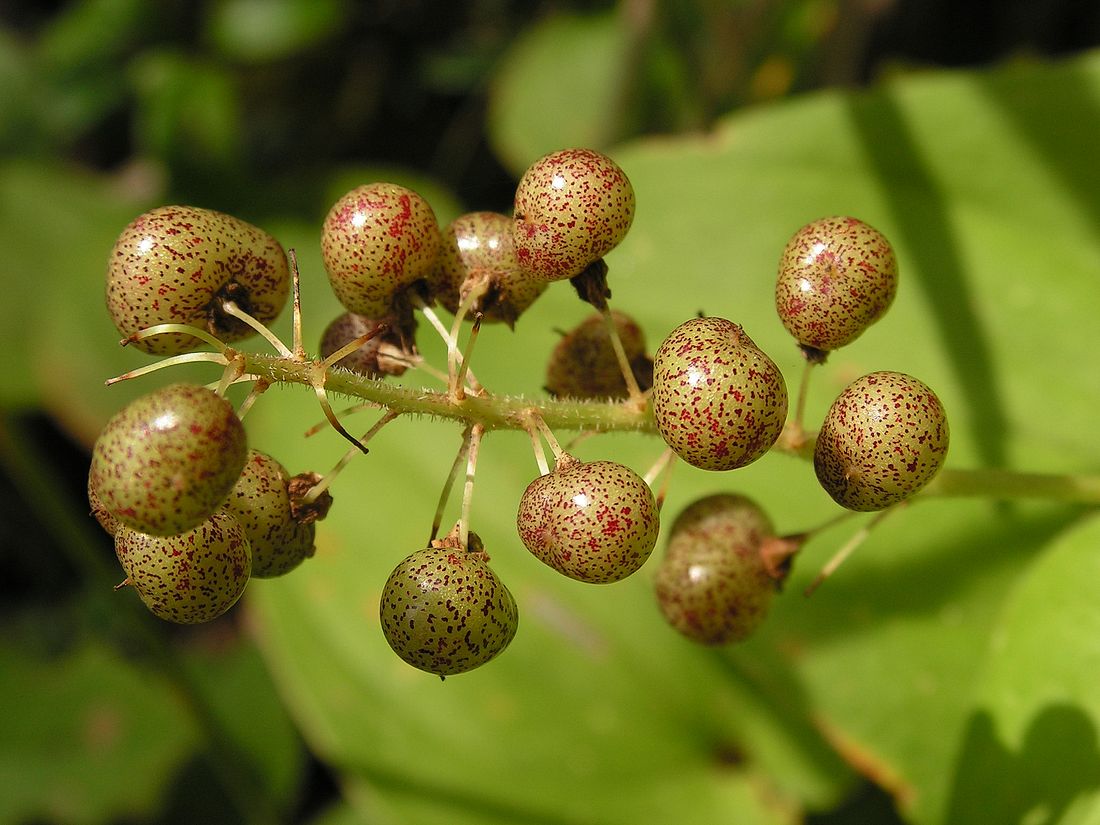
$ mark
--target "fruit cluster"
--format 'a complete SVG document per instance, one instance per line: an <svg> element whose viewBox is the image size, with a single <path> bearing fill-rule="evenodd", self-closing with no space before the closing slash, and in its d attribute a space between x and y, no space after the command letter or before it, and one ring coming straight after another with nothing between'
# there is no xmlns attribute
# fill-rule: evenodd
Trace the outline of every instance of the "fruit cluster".
<svg viewBox="0 0 1100 825"><path fill-rule="evenodd" d="M235 218L195 207L164 207L142 215L122 232L108 261L107 306L125 343L168 358L123 378L189 359L222 364L223 379L211 388L177 383L137 399L110 420L94 447L87 492L95 515L111 535L128 583L156 615L174 622L202 622L222 614L238 600L249 578L284 575L314 553L315 522L327 513L331 480L377 430L408 410L392 399L375 427L361 439L351 438L326 400L325 382L342 370L360 375L368 388L417 367L445 382L446 392L425 392L449 416L465 423L463 442L444 487L430 541L398 564L382 590L379 620L386 641L405 662L441 677L469 670L496 657L516 635L519 609L470 524L476 461L487 426L464 402L469 393L491 404L495 397L468 370L481 323L515 324L552 282L568 280L597 312L563 337L548 361L545 386L550 398L618 410L658 433L667 447L645 476L614 460L581 461L560 446L536 402L501 413L491 426L527 430L540 472L521 495L515 522L520 541L537 559L573 580L598 584L617 582L641 569L658 543L664 494L652 488L676 458L703 470L725 471L747 466L777 446L812 452L817 478L835 502L852 511L886 510L918 492L943 464L949 439L945 413L933 391L914 377L877 371L856 380L835 400L817 435L803 431L801 393L792 419L785 376L738 323L719 317L694 317L670 332L650 358L640 325L609 305L605 256L627 235L635 213L631 181L612 159L588 149L553 152L532 164L518 184L512 214L472 211L440 229L429 203L408 188L389 183L363 184L337 200L322 223L321 252L331 287L346 311L325 328L316 360L305 355L296 311L294 348L282 344L264 325L281 311L297 273L276 239ZM703 644L724 644L748 637L763 618L804 537L778 536L767 513L743 494L725 492L692 503L673 521L654 578L657 605L673 629ZM897 267L891 244L873 228L855 218L831 217L805 225L792 237L780 259L775 286L776 311L806 356L807 371L883 316L896 293ZM292 374L315 389L328 421L354 446L329 475L290 475L273 457L249 448L242 417L270 383ZM286 370L266 374L229 344L257 330L274 345ZM415 341L420 318L427 320L447 343L447 370L425 364ZM465 466L461 516L444 538L437 538L447 496ZM223 396L230 383L251 380L254 388L238 410ZM458 344L465 319L474 319L465 349ZM446 325L435 306L454 316ZM193 352L205 342L214 352Z"/></svg>

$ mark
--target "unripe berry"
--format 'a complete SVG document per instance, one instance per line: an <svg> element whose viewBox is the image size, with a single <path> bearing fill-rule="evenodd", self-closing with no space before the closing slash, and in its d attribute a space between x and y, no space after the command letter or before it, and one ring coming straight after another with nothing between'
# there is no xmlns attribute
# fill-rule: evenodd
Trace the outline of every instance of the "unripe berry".
<svg viewBox="0 0 1100 825"><path fill-rule="evenodd" d="M744 466L758 459L775 443L784 426L788 402L786 386L779 368L760 350L740 326L722 318L710 317L691 319L673 330L655 353L652 400L656 426L667 444L690 465L709 470L728 470Z"/></svg>
<svg viewBox="0 0 1100 825"><path fill-rule="evenodd" d="M949 444L949 429L945 412L937 396L927 385L908 375L896 372L876 372L861 377L847 386L830 407L816 441L814 463L819 482L838 504L851 510L871 511L884 509L905 499L927 484L944 463Z"/></svg>
<svg viewBox="0 0 1100 825"><path fill-rule="evenodd" d="M659 512L651 490L643 479L626 466L610 461L583 462L563 454L553 471L532 481L522 496L517 516L517 527L523 544L539 559L568 577L590 583L614 582L626 578L642 566L653 550L659 531Z"/></svg>
<svg viewBox="0 0 1100 825"><path fill-rule="evenodd" d="M777 312L784 326L801 345L827 352L853 341L884 314L893 301L897 288L898 270L894 252L886 237L869 225L852 217L831 217L814 221L801 228L788 242L779 263L775 297Z"/></svg>
<svg viewBox="0 0 1100 825"><path fill-rule="evenodd" d="M257 227L220 212L188 206L164 206L142 214L123 230L110 254L106 286L106 301L110 317L124 338L144 328L165 322L201 327L227 343L254 335L253 328L222 311L222 302L229 299L264 324L276 318L287 300L290 280L285 252L277 240ZM193 349L203 342L190 335L173 333L154 336L133 343L142 350L157 354L175 354Z"/></svg>
<svg viewBox="0 0 1100 825"><path fill-rule="evenodd" d="M87 485L87 495L92 515L95 517L101 526L109 535L114 536L123 525L112 515L105 509L93 484L92 474L89 473Z"/></svg>
<svg viewBox="0 0 1100 825"><path fill-rule="evenodd" d="M391 315L396 299L415 282L430 277L440 250L440 234L435 215L430 205L416 192L392 183L372 183L355 188L339 199L331 208L324 221L322 231L322 258L334 293L343 306L351 312L373 318L383 318Z"/></svg>
<svg viewBox="0 0 1100 825"><path fill-rule="evenodd" d="M182 624L193 624L212 620L227 611L241 596L249 579L251 564L251 554L248 541L242 528L230 514L220 511L192 529L174 536L152 536L122 527L117 534L115 541L116 554L132 586L149 609L161 619Z"/></svg>
<svg viewBox="0 0 1100 825"><path fill-rule="evenodd" d="M448 537L410 555L394 568L383 588L380 606L380 622L387 642L397 655L410 665L441 677L469 671L486 663L503 651L515 636L519 619L515 599L488 563L488 556L483 552L470 552Z"/></svg>
<svg viewBox="0 0 1100 825"><path fill-rule="evenodd" d="M672 627L688 638L704 644L721 645L747 638L763 621L778 584L766 569L761 553L762 543L774 536L774 529L768 516L756 503L744 496L733 494L716 494L697 500L682 512L673 523L665 555L662 559L655 578L655 592L661 612Z"/></svg>
<svg viewBox="0 0 1100 825"><path fill-rule="evenodd" d="M89 483L98 496L99 505L118 521L139 532L162 536L173 535L197 526L221 506L240 475L247 452L246 433L231 404L211 390L196 385L174 384L140 397L119 411L105 426L93 449Z"/></svg>
<svg viewBox="0 0 1100 825"><path fill-rule="evenodd" d="M613 249L625 236L633 220L635 209L635 197L632 185L622 169L607 156L590 149L568 149L552 153L538 160L526 170L517 187L514 204L514 237L517 258L521 266L535 278L551 282L572 278Z"/></svg>
<svg viewBox="0 0 1100 825"><path fill-rule="evenodd" d="M417 355L411 334L406 335L399 325L387 322L387 329L338 361L336 365L370 378L378 378L386 375L401 376L408 368L410 359ZM377 326L378 321L350 312L345 312L332 321L324 330L320 344L321 357L325 358L352 341L369 332Z"/></svg>
<svg viewBox="0 0 1100 825"><path fill-rule="evenodd" d="M627 398L629 393L603 317L598 313L587 318L558 342L549 359L545 387L553 396L583 399L608 398ZM612 318L636 380L643 391L652 385L653 361L647 356L644 333L635 321L625 313L612 310Z"/></svg>

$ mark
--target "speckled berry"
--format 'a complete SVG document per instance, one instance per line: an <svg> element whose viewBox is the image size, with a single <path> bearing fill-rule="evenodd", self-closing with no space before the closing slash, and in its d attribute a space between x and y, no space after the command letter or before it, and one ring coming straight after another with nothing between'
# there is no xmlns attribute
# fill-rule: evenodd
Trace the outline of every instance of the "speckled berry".
<svg viewBox="0 0 1100 825"><path fill-rule="evenodd" d="M851 510L864 511L881 510L905 499L927 484L944 463L949 444L948 422L941 402L929 387L915 378L899 372L876 372L861 377L845 388L829 409L816 441L814 463L818 481L837 503Z"/></svg>
<svg viewBox="0 0 1100 825"><path fill-rule="evenodd" d="M747 465L762 456L775 443L784 426L789 401L782 373L767 355L760 350L740 326L722 318L708 317L689 320L672 331L658 349L654 357L652 403L656 425L665 442L688 464L707 470L729 470Z"/></svg>
<svg viewBox="0 0 1100 825"><path fill-rule="evenodd" d="M517 516L517 526L520 537L527 549L541 561L570 578L591 583L606 583L622 580L639 569L649 557L655 545L659 530L659 513L653 494L645 481L628 467L612 461L583 462L564 454L551 472L532 481L522 495Z"/></svg>
<svg viewBox="0 0 1100 825"><path fill-rule="evenodd" d="M777 312L784 326L801 345L826 352L852 342L885 313L896 295L898 270L894 252L888 240L877 230L856 218L840 216L820 219L804 226L788 241L779 264L775 296Z"/></svg>
<svg viewBox="0 0 1100 825"><path fill-rule="evenodd" d="M598 312L561 337L548 360L545 388L552 396L582 399L623 399L628 397L628 389L612 346L606 323ZM634 376L643 391L652 385L653 361L646 353L646 343L642 329L628 314L612 309L612 317Z"/></svg>
<svg viewBox="0 0 1100 825"><path fill-rule="evenodd" d="M152 536L122 527L115 538L116 554L132 586L146 606L159 618L181 624L193 624L209 621L225 613L241 597L249 578L251 567L251 552L245 532L231 515L220 511L192 529L175 536Z"/></svg>
<svg viewBox="0 0 1100 825"><path fill-rule="evenodd" d="M283 575L314 554L315 523L301 524L293 516L288 488L290 477L286 470L276 459L252 448L248 454L243 470L222 508L233 515L244 530L252 550L252 577L269 578Z"/></svg>
<svg viewBox="0 0 1100 825"><path fill-rule="evenodd" d="M338 361L337 365L358 374L373 378L402 375L408 368L410 362L417 354L411 335L406 335L400 326L388 322L385 330L348 355ZM324 330L320 344L321 357L326 358L345 345L375 328L379 321L347 311L334 319Z"/></svg>
<svg viewBox="0 0 1100 825"><path fill-rule="evenodd" d="M499 213L482 211L465 214L453 220L443 232L442 249L432 281L437 299L452 314L457 312L461 303L476 291L481 295L471 302L468 317L480 312L484 322L502 322L511 327L522 313L546 290L547 282L534 279L520 268L516 256L512 232L513 222L511 217Z"/></svg>
<svg viewBox="0 0 1100 825"><path fill-rule="evenodd" d="M322 258L333 290L340 303L351 312L373 318L384 318L392 312L396 299L414 283L430 277L440 251L440 232L432 207L416 192L393 183L372 183L352 189L334 204L325 218L322 229Z"/></svg>
<svg viewBox="0 0 1100 825"><path fill-rule="evenodd" d="M89 483L93 486L103 509L123 524L142 533L164 536L179 533L197 526L221 506L241 473L247 452L246 433L231 404L208 388L187 384L174 384L140 397L119 411L105 426L93 449Z"/></svg>
<svg viewBox="0 0 1100 825"><path fill-rule="evenodd" d="M763 542L774 536L774 528L766 513L752 500L738 494L716 494L698 500L685 509L672 524L665 554L658 567L654 583L658 606L669 624L688 639L708 645L721 645L746 639L764 620L778 583L767 571L760 551Z"/></svg>
<svg viewBox="0 0 1100 825"><path fill-rule="evenodd" d="M486 663L502 652L514 638L518 627L518 610L512 594L489 565L485 552L469 552L450 539L445 539L406 557L392 572L383 588L380 606L381 626L387 642L398 656L413 667L442 677L469 671Z"/></svg>
<svg viewBox="0 0 1100 825"><path fill-rule="evenodd" d="M635 197L632 185L622 169L607 156L590 149L566 149L549 154L535 162L526 170L517 187L514 204L514 236L517 259L522 267L534 277L547 281L565 280L576 276L592 263L603 257L622 241L630 227L635 213Z"/></svg>
<svg viewBox="0 0 1100 825"><path fill-rule="evenodd" d="M186 206L164 206L142 214L123 230L109 256L105 302L117 330L126 338L143 328L167 322L203 328L227 343L255 335L253 328L221 311L222 302L228 298L263 323L274 321L286 303L290 282L286 255L279 242L262 230L237 218L211 210ZM172 354L192 350L203 342L191 335L172 333L146 338L133 344L148 353Z"/></svg>

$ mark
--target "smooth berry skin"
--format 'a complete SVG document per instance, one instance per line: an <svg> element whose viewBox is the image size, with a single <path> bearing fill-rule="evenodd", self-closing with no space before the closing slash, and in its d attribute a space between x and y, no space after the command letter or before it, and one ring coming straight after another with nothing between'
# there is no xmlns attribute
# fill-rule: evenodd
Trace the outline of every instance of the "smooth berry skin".
<svg viewBox="0 0 1100 825"><path fill-rule="evenodd" d="M820 219L803 226L788 242L779 263L775 295L777 313L787 330L801 345L828 352L852 342L885 313L894 300L898 282L898 269L894 249L878 230L856 218L839 216Z"/></svg>
<svg viewBox="0 0 1100 825"><path fill-rule="evenodd" d="M281 463L269 455L250 448L243 470L222 508L233 515L246 534L252 551L252 577L271 578L286 574L314 555L315 523L300 524L292 515L288 486L290 476Z"/></svg>
<svg viewBox="0 0 1100 825"><path fill-rule="evenodd" d="M774 536L774 528L766 513L752 500L738 494L716 494L698 500L685 509L672 524L666 551L657 570L654 583L658 606L669 625L688 639L706 645L724 645L748 638L764 620L778 584L765 567L760 552L763 541Z"/></svg>
<svg viewBox="0 0 1100 825"><path fill-rule="evenodd" d="M116 554L128 578L144 604L159 618L179 624L194 624L209 621L223 614L239 600L249 580L252 561L250 545L243 529L229 513L219 512L189 531L174 536L152 536L122 527L115 537Z"/></svg>
<svg viewBox="0 0 1100 825"><path fill-rule="evenodd" d="M98 495L98 505L123 525L139 532L159 536L175 535L197 526L222 505L240 475L248 451L245 431L231 404L207 388L188 384L173 384L140 397L119 411L107 424L93 447L89 484Z"/></svg>
<svg viewBox="0 0 1100 825"><path fill-rule="evenodd" d="M110 253L106 284L106 303L111 319L124 339L143 328L167 322L203 328L228 344L256 334L251 327L221 311L219 303L228 298L263 323L274 321L287 301L290 282L287 257L279 242L262 230L235 217L211 210L186 206L164 206L142 214L123 230ZM197 337L171 332L141 340L132 344L147 353L167 355L189 351L203 343Z"/></svg>
<svg viewBox="0 0 1100 825"><path fill-rule="evenodd" d="M340 303L349 311L372 318L382 318L391 315L396 300L415 282L430 278L441 248L441 239L436 217L430 205L416 192L396 184L380 182L360 186L345 194L332 206L323 223L321 248L323 262L333 290Z"/></svg>
<svg viewBox="0 0 1100 825"><path fill-rule="evenodd" d="M629 392L618 361L613 350L605 321L599 313L589 317L561 338L551 354L547 368L545 388L552 396L582 399L626 399ZM612 309L612 318L635 377L642 391L652 384L652 360L647 356L645 337L641 328L628 314Z"/></svg>
<svg viewBox="0 0 1100 825"><path fill-rule="evenodd" d="M402 375L407 369L407 365L388 355L381 349L386 337L383 333L370 340L353 352L339 360L335 365L370 378L380 378L386 375ZM377 320L349 312L345 312L333 320L324 330L320 344L320 353L322 358L326 358L348 343L369 332L377 326Z"/></svg>
<svg viewBox="0 0 1100 825"><path fill-rule="evenodd" d="M514 237L517 258L522 268L536 278L547 282L572 278L603 257L622 241L630 227L635 213L635 195L632 185L623 170L607 156L593 150L579 148L557 151L539 159L526 170L517 187L514 203Z"/></svg>
<svg viewBox="0 0 1100 825"><path fill-rule="evenodd" d="M449 546L431 546L411 554L394 569L383 588L380 606L380 619L383 632L390 647L402 660L416 668L442 677L470 671L492 660L508 646L516 634L519 618L516 602L508 589L489 565L486 554Z"/></svg>
<svg viewBox="0 0 1100 825"><path fill-rule="evenodd" d="M672 331L655 353L652 398L656 426L666 443L686 462L702 469L722 471L743 467L765 454L776 441L784 426L789 402L784 377L771 359L760 350L740 326L722 318L708 317L689 320Z"/></svg>
<svg viewBox="0 0 1100 825"><path fill-rule="evenodd" d="M659 512L651 490L643 479L626 466L610 461L581 462L565 454L561 457L553 471L532 481L522 495L517 516L517 527L522 542L536 558L570 578L589 583L608 583L622 580L637 571L649 557L656 543L659 530Z"/></svg>
<svg viewBox="0 0 1100 825"><path fill-rule="evenodd" d="M921 381L903 373L884 371L865 375L847 386L830 407L816 441L814 456L815 473L822 486L839 505L854 511L877 511L901 502L925 486L943 465L949 446L949 426L944 408L935 393Z"/></svg>
<svg viewBox="0 0 1100 825"><path fill-rule="evenodd" d="M467 314L471 318L480 311L484 322L502 322L512 328L521 314L544 292L548 284L530 277L519 265L513 240L513 219L500 213L483 211L465 214L452 221L442 233L442 250L432 279L437 299L452 314L457 313L460 305L475 290L483 290L482 296L473 302Z"/></svg>
<svg viewBox="0 0 1100 825"><path fill-rule="evenodd" d="M108 534L113 537L123 525L105 509L93 484L92 474L89 473L87 485L87 495L91 513Z"/></svg>

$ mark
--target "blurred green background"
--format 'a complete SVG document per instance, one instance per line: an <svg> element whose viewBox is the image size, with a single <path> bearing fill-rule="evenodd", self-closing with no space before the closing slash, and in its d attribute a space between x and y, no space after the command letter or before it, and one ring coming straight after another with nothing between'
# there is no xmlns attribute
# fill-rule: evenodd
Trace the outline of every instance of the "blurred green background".
<svg viewBox="0 0 1100 825"><path fill-rule="evenodd" d="M473 521L521 607L521 630L509 652L484 669L442 682L407 668L387 650L376 622L377 594L389 568L423 542L459 433L446 423L398 422L336 484L334 514L320 527L318 556L285 580L253 583L242 605L207 627L171 628L148 616L131 593L111 591L121 576L109 541L88 516L84 493L89 447L108 415L163 376L104 389L103 379L146 362L121 349L101 303L106 254L121 228L144 209L174 201L227 211L268 229L301 257L308 347L338 310L320 266L318 225L333 200L355 184L388 178L424 193L443 224L467 209L509 210L514 183L530 161L558 147L581 145L609 150L635 182L639 214L628 240L608 257L615 307L634 313L655 346L670 328L701 310L739 320L795 384L800 361L770 307L775 262L789 233L822 214L857 213L894 239L905 280L892 313L817 375L808 414L819 417L845 381L872 368L910 370L937 388L953 419L952 465L1100 473L1096 434L1100 181L1100 3L1066 0L957 3L946 0L695 0L595 2L268 0L82 0L0 2L0 430L0 701L0 823L715 823L1100 823L1100 557L1100 529L1087 507L971 501L930 502L887 521L843 571L810 601L797 594L847 533L839 528L814 541L761 636L732 650L697 650L660 624L646 572L611 588L563 582L528 557L514 537L515 502L536 470L524 437L500 433L485 442ZM565 287L551 289L515 332L486 327L474 360L481 381L499 392L537 394L555 332L588 314ZM803 465L772 455L741 472L719 476L677 468L666 513L718 488L747 492L768 505L781 531L801 530L835 513ZM335 435L300 436L320 415L307 391L271 391L249 417L250 438L295 471L329 469L344 449ZM578 446L581 458L613 457L643 471L660 451L644 439L608 436ZM217 374L195 366L175 375L210 382Z"/></svg>

